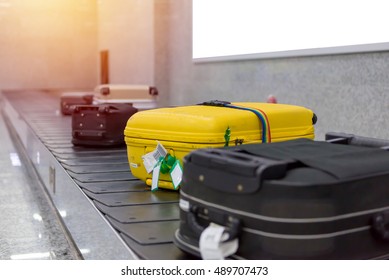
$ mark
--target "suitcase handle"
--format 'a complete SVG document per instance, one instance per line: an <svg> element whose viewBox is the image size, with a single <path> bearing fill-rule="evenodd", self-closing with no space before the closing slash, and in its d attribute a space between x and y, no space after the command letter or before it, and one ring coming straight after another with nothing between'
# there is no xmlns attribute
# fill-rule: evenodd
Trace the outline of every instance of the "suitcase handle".
<svg viewBox="0 0 389 280"><path fill-rule="evenodd" d="M88 112L93 112L93 111L97 112L101 114L108 113L106 114L111 113L114 111L118 111L120 107L125 107L129 106L132 107L132 104L128 103L114 104L110 104L106 103L108 104L104 104L104 106L92 105L75 105L73 112L76 113L85 112L90 111Z"/></svg>
<svg viewBox="0 0 389 280"><path fill-rule="evenodd" d="M199 105L212 106L225 107L227 105L231 104L231 102L218 100L210 100L212 101L208 101L197 104Z"/></svg>
<svg viewBox="0 0 389 280"><path fill-rule="evenodd" d="M332 132L328 132L325 136L325 140L328 142L339 144L343 144L361 146L370 147L381 148L385 150L389 150L389 140L380 139L360 136L357 136L353 134L342 133Z"/></svg>
<svg viewBox="0 0 389 280"><path fill-rule="evenodd" d="M84 97L83 95L83 99L86 103L87 101L87 104L92 104L93 102L93 95L85 95Z"/></svg>
<svg viewBox="0 0 389 280"><path fill-rule="evenodd" d="M198 236L200 236L202 232L206 229L206 226L201 225L197 220L197 216L201 215L201 216L206 218L209 222L213 222L220 225L226 227L225 231L228 235L228 238L224 242L230 241L236 238L240 233L242 226L240 220L225 213L225 212L207 208L196 206L191 206L187 215L187 221L188 225L193 232Z"/></svg>
<svg viewBox="0 0 389 280"><path fill-rule="evenodd" d="M99 139L103 139L105 136L105 132L99 131L92 131L86 130L78 131L80 130L77 130L73 131L73 137L76 138L85 137Z"/></svg>
<svg viewBox="0 0 389 280"><path fill-rule="evenodd" d="M221 169L230 172L236 173L240 175L250 176L254 176L259 175L258 172L263 173L267 169L268 169L280 167L280 171L284 169L289 162L285 161L275 160L247 154L243 153L239 153L225 149L202 149L198 150L190 155L190 159L193 163L197 163L207 167Z"/></svg>
<svg viewBox="0 0 389 280"><path fill-rule="evenodd" d="M73 108L73 113L77 113L89 111L99 111L99 107L94 105L75 105Z"/></svg>
<svg viewBox="0 0 389 280"><path fill-rule="evenodd" d="M262 157L249 155L244 153L238 153L224 149L199 149L185 157L184 166L184 174L194 179L199 181L199 183L222 192L235 193L254 193L260 188L263 180L276 179L284 177L289 166L296 161L279 160L275 160ZM223 184L221 184L221 177L223 177Z"/></svg>
<svg viewBox="0 0 389 280"><path fill-rule="evenodd" d="M387 242L389 241L389 209L385 211L381 212L374 215L372 219L372 227L373 231L379 239L380 239Z"/></svg>

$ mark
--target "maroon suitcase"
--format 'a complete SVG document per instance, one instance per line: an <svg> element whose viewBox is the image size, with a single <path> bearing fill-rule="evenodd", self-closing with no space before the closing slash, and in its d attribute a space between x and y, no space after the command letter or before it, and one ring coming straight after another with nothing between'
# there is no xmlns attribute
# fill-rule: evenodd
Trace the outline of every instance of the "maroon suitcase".
<svg viewBox="0 0 389 280"><path fill-rule="evenodd" d="M94 95L93 93L85 92L66 92L61 95L60 102L61 113L64 115L70 115L72 114L72 110L75 105L91 105L93 101L93 97Z"/></svg>
<svg viewBox="0 0 389 280"><path fill-rule="evenodd" d="M93 105L79 105L75 106L72 115L72 142L74 145L87 146L115 146L124 145L124 129L129 118L139 110L135 109L131 104L109 103Z"/></svg>

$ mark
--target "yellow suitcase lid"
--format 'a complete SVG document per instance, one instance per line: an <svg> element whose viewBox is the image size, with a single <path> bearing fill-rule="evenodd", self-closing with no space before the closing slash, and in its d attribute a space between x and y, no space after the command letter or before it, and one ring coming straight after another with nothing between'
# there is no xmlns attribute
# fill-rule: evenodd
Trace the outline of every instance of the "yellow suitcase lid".
<svg viewBox="0 0 389 280"><path fill-rule="evenodd" d="M162 108L149 110L136 113L128 120L124 133L127 141L131 138L160 140L190 143L225 143L225 136L228 128L231 140L236 139L243 140L244 143L256 141L260 141L263 137L262 131L263 124L260 119L254 112L231 108L216 106L195 105L191 106L186 106ZM269 129L267 137L271 137L268 142L279 139L294 137L313 137L314 132L313 123L313 112L309 109L299 106L283 104L260 103L250 102L239 102L230 104L237 106L253 109L261 114L264 118Z"/></svg>

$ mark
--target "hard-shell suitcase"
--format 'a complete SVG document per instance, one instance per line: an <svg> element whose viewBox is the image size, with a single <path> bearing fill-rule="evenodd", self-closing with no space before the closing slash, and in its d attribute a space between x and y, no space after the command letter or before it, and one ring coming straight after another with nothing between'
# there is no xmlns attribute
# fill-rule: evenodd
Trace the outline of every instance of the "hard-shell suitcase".
<svg viewBox="0 0 389 280"><path fill-rule="evenodd" d="M94 93L92 92L66 92L61 94L60 100L60 104L61 112L64 115L71 115L72 113L72 108L76 105L91 105L93 101Z"/></svg>
<svg viewBox="0 0 389 280"><path fill-rule="evenodd" d="M153 172L148 165L144 157L153 154L156 162L160 156L158 143L164 147L167 153L182 165L182 158L191 151L196 149L213 147L232 146L249 143L276 142L303 137L314 139L314 124L316 120L315 114L309 109L299 106L290 105L248 102L244 103L232 103L217 101L212 101L197 105L154 109L140 112L129 119L125 131L125 137L129 162L131 171L134 176L144 181L152 187ZM172 183L170 172L160 172L158 180L158 188L177 189L176 185Z"/></svg>
<svg viewBox="0 0 389 280"><path fill-rule="evenodd" d="M240 147L196 150L185 157L183 180L180 192L180 226L175 234L174 241L177 246L185 251L203 258L224 258L265 259L366 259L389 258L389 141L358 137L352 135L331 133L327 135L328 141L314 141L306 139L297 139L279 143L244 145ZM366 147L355 145L378 146L387 146L383 148Z"/></svg>
<svg viewBox="0 0 389 280"><path fill-rule="evenodd" d="M158 92L157 88L153 86L143 85L121 84L104 84L98 85L95 89L95 104L108 103L127 103L132 104L136 109L141 110L152 109L157 107L157 100Z"/></svg>
<svg viewBox="0 0 389 280"><path fill-rule="evenodd" d="M105 103L107 104L91 105L81 105L75 106L72 115L72 142L74 145L87 146L118 146L124 144L124 129L129 118L138 111L130 104L116 104Z"/></svg>

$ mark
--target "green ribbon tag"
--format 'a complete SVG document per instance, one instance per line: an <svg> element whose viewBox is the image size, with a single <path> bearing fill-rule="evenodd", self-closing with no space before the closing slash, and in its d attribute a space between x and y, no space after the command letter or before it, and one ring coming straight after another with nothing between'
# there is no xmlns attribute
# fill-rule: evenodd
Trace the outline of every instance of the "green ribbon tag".
<svg viewBox="0 0 389 280"><path fill-rule="evenodd" d="M170 155L170 154L166 154L168 155L164 158L163 159L161 163L161 173L163 174L167 174L169 172L176 161L176 158Z"/></svg>
<svg viewBox="0 0 389 280"><path fill-rule="evenodd" d="M173 182L173 184L175 188L176 189L179 185L181 181L182 173L182 171L181 172L181 176L179 172L174 170L176 168L177 162L179 166L179 161L174 157L169 154L168 154L164 157L161 156L157 162L154 166L152 172L152 182L151 191L154 191L158 189L158 185L159 179L160 174L170 174L172 181L173 181L172 172L174 177L175 183ZM181 167L180 167L181 171L182 169Z"/></svg>
<svg viewBox="0 0 389 280"><path fill-rule="evenodd" d="M223 146L228 147L230 141L231 131L229 127L228 126L225 132L224 138L225 140L225 145Z"/></svg>

